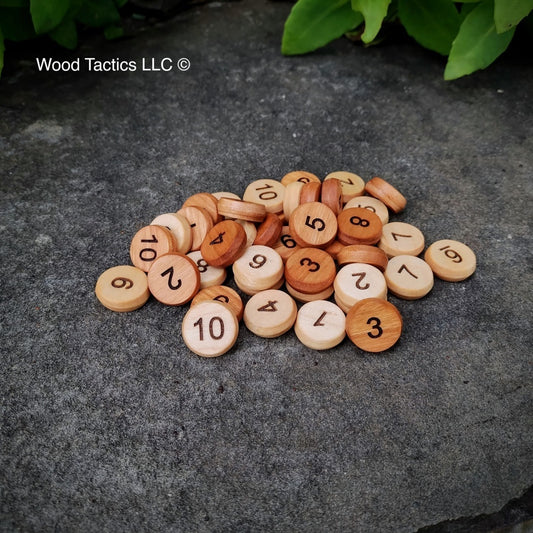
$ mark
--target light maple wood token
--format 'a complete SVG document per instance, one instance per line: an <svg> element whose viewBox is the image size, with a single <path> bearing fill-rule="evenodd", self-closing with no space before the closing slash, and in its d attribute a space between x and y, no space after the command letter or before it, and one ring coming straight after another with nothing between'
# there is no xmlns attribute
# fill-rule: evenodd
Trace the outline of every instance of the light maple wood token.
<svg viewBox="0 0 533 533"><path fill-rule="evenodd" d="M354 173L343 171L337 171L329 174L325 177L324 181L334 178L338 179L341 183L342 199L343 203L346 203L353 198L360 196L365 192L365 182L361 177Z"/></svg>
<svg viewBox="0 0 533 533"><path fill-rule="evenodd" d="M160 225L169 229L176 239L177 251L181 253L186 253L191 250L192 240L192 232L188 220L183 216L176 213L166 213L158 216L151 222L151 225Z"/></svg>
<svg viewBox="0 0 533 533"><path fill-rule="evenodd" d="M321 192L321 202L326 205L332 210L335 215L338 215L342 210L343 205L342 194L342 188L341 184L339 180L335 178L330 178L330 179L322 183Z"/></svg>
<svg viewBox="0 0 533 533"><path fill-rule="evenodd" d="M316 202L312 202L301 205L294 210L289 220L289 226L291 235L301 247L316 247L321 248L326 247L334 241L337 234L337 220L336 216L330 208L322 203Z"/></svg>
<svg viewBox="0 0 533 533"><path fill-rule="evenodd" d="M284 195L283 204L283 211L284 217L287 221L292 213L300 203L300 199L302 190L304 186L303 182L295 181L286 187Z"/></svg>
<svg viewBox="0 0 533 533"><path fill-rule="evenodd" d="M208 213L212 220L214 225L222 220L222 216L218 212L218 199L210 193L202 192L203 193L198 193L191 196L185 201L182 207L199 207L205 209Z"/></svg>
<svg viewBox="0 0 533 533"><path fill-rule="evenodd" d="M363 208L351 208L342 211L338 217L338 233L337 237L340 242L347 245L360 244L365 244L370 245L375 244L380 240L383 227L381 220L376 214Z"/></svg>
<svg viewBox="0 0 533 533"><path fill-rule="evenodd" d="M230 287L223 285L216 285L201 290L196 294L191 303L191 306L197 305L201 302L215 300L226 304L229 306L236 316L238 321L242 319L244 308L242 300L238 293Z"/></svg>
<svg viewBox="0 0 533 533"><path fill-rule="evenodd" d="M312 182L320 183L320 179L316 175L309 172L303 171L293 171L286 174L281 180L281 185L287 186L291 183L298 181L305 184Z"/></svg>
<svg viewBox="0 0 533 533"><path fill-rule="evenodd" d="M255 239L253 244L259 245L263 245L271 247L277 242L281 235L283 225L279 217L272 213L268 213L264 220L257 229Z"/></svg>
<svg viewBox="0 0 533 533"><path fill-rule="evenodd" d="M182 324L182 336L185 343L190 350L203 357L216 357L228 352L234 345L237 339L239 328L238 320L228 305L218 301L211 300L202 302L190 307L189 311L185 315Z"/></svg>
<svg viewBox="0 0 533 533"><path fill-rule="evenodd" d="M280 336L289 330L293 325L296 319L297 313L297 307L293 298L283 291L279 290L266 290L258 293L251 297L245 307L243 318L246 326L251 332L261 337L268 338L272 338Z"/></svg>
<svg viewBox="0 0 533 533"><path fill-rule="evenodd" d="M226 198L240 200L242 199L236 194L231 192L223 191L219 191L221 192L216 192L211 194L217 199L217 201L221 198ZM218 209L218 203L217 205L217 211Z"/></svg>
<svg viewBox="0 0 533 533"><path fill-rule="evenodd" d="M424 248L425 239L421 231L413 225L402 222L391 222L383 226L382 235L378 245L387 255L389 258L399 255L411 255L416 256L421 253Z"/></svg>
<svg viewBox="0 0 533 533"><path fill-rule="evenodd" d="M227 273L224 268L216 267L209 265L202 256L200 250L191 252L187 255L196 265L200 274L200 289L222 284L226 280Z"/></svg>
<svg viewBox="0 0 533 533"><path fill-rule="evenodd" d="M283 211L283 202L285 190L285 186L278 181L270 179L260 179L249 184L243 195L243 200L246 201L264 205L267 212L276 213Z"/></svg>
<svg viewBox="0 0 533 533"><path fill-rule="evenodd" d="M295 289L289 283L285 282L285 285L288 293L296 300L304 303L319 300L325 300L329 298L333 294L334 290L333 285L329 287L318 293L312 294L304 293Z"/></svg>
<svg viewBox="0 0 533 533"><path fill-rule="evenodd" d="M279 254L284 262L296 251L301 248L294 239L293 239L288 226L283 226L280 237L276 243L272 246L275 251Z"/></svg>
<svg viewBox="0 0 533 533"><path fill-rule="evenodd" d="M258 290L255 285L247 285L247 283L241 279L237 278L234 278L235 283L239 289L245 294L249 296L252 296L264 290L281 289L285 281L283 275L281 278L270 286L265 289Z"/></svg>
<svg viewBox="0 0 533 533"><path fill-rule="evenodd" d="M150 296L146 274L140 269L136 267L128 265L120 265L108 269L101 274L98 279L95 288L95 293L99 301L107 308L113 311L120 312L126 312L135 310L143 306Z"/></svg>
<svg viewBox="0 0 533 533"><path fill-rule="evenodd" d="M365 191L370 195L380 200L390 209L395 213L398 213L404 210L407 202L404 196L399 191L386 181L379 177L374 177L365 185Z"/></svg>
<svg viewBox="0 0 533 533"><path fill-rule="evenodd" d="M392 257L384 273L389 291L396 296L408 300L413 300L421 298L427 294L432 288L434 284L434 280L433 273L429 265L419 257L406 255Z"/></svg>
<svg viewBox="0 0 533 533"><path fill-rule="evenodd" d="M375 246L365 245L351 245L349 246L345 246L337 255L336 259L339 266L343 266L350 263L365 263L373 266L384 272L387 267L388 259L384 251Z"/></svg>
<svg viewBox="0 0 533 533"><path fill-rule="evenodd" d="M252 245L257 235L257 229L256 225L252 222L244 220L234 220L241 225L245 231L247 238L247 247Z"/></svg>
<svg viewBox="0 0 533 533"><path fill-rule="evenodd" d="M345 204L344 209L348 209L354 207L364 208L369 210L378 215L381 220L383 225L389 223L389 212L387 206L382 202L376 198L369 196L358 196L360 197L353 198Z"/></svg>
<svg viewBox="0 0 533 533"><path fill-rule="evenodd" d="M282 278L284 270L283 262L279 254L273 249L269 247L261 245L252 245L246 249L244 253L233 265L233 271L235 280L239 287L243 287L250 291L261 291L272 287Z"/></svg>
<svg viewBox="0 0 533 533"><path fill-rule="evenodd" d="M173 252L158 257L153 263L148 273L148 283L150 291L155 298L162 303L175 306L184 304L191 300L198 291L200 287L200 274L194 261L185 255L177 252Z"/></svg>
<svg viewBox="0 0 533 533"><path fill-rule="evenodd" d="M176 241L170 230L165 227L157 225L150 225L142 228L136 233L131 242L130 249L130 257L133 265L139 268L145 272L149 270L156 258L167 253L177 251L177 246Z"/></svg>
<svg viewBox="0 0 533 533"><path fill-rule="evenodd" d="M219 214L220 214L228 218L243 220L253 222L262 222L266 215L266 207L262 204L229 198L223 197L218 200L217 206Z"/></svg>
<svg viewBox="0 0 533 533"><path fill-rule="evenodd" d="M200 249L202 256L209 265L224 268L234 263L244 252L247 242L247 237L244 228L236 222L231 220L225 220L215 225L206 235Z"/></svg>
<svg viewBox="0 0 533 533"><path fill-rule="evenodd" d="M328 253L323 250L315 248L302 248L290 256L285 265L285 278L288 283L298 291L310 294L315 294L325 290L332 285L336 275L336 267L333 259Z"/></svg>
<svg viewBox="0 0 533 533"><path fill-rule="evenodd" d="M344 313L339 307L331 302L322 300L317 300L303 305L298 312L294 327L298 339L307 347L317 350L323 350L331 348L338 345L344 338L346 334L346 322Z"/></svg>
<svg viewBox="0 0 533 533"><path fill-rule="evenodd" d="M436 242L429 246L425 253L424 258L436 276L443 280L455 282L464 280L473 274L476 269L476 257L474 252L467 245L455 240L444 239Z"/></svg>
<svg viewBox="0 0 533 533"><path fill-rule="evenodd" d="M386 299L387 293L387 286L385 278L382 272L375 267L366 264L358 263L351 263L341 268L334 280L335 295L344 306L351 308L358 301L368 298L375 298Z"/></svg>
<svg viewBox="0 0 533 533"><path fill-rule="evenodd" d="M319 202L321 195L321 183L312 181L313 182L305 183L301 191L300 198L300 203Z"/></svg>
<svg viewBox="0 0 533 533"><path fill-rule="evenodd" d="M402 329L402 318L400 313L394 305L387 301L375 298L370 298L358 302L351 308L346 317L346 332L351 341L358 347L363 350L374 353L381 352L390 348L397 342L401 335Z"/></svg>
<svg viewBox="0 0 533 533"><path fill-rule="evenodd" d="M187 206L179 210L177 214L185 217L189 222L192 237L191 250L194 251L199 250L202 243L207 233L214 225L212 218L206 210L200 207Z"/></svg>

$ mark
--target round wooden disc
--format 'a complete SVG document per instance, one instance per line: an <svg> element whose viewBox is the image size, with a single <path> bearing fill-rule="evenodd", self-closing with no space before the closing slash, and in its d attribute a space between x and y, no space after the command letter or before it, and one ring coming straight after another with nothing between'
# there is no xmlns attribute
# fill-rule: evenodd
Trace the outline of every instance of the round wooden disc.
<svg viewBox="0 0 533 533"><path fill-rule="evenodd" d="M351 309L346 316L346 332L351 341L357 346L363 350L374 353L384 351L391 347L397 342L401 335L402 329L402 318L397 308L391 303L381 299L373 298L358 301Z"/></svg>
<svg viewBox="0 0 533 533"><path fill-rule="evenodd" d="M211 194L217 199L217 201L221 198L228 198L232 199L241 200L241 198L236 194L231 192L221 191L220 192L216 192ZM217 211L218 209L218 203L217 205Z"/></svg>
<svg viewBox="0 0 533 533"><path fill-rule="evenodd" d="M337 171L329 174L325 177L324 181L335 178L339 180L341 184L342 198L343 203L349 202L352 198L360 196L364 193L365 187L365 182L361 177L354 173L343 171Z"/></svg>
<svg viewBox="0 0 533 533"><path fill-rule="evenodd" d="M170 230L165 227L157 225L150 225L142 228L136 233L131 242L130 249L130 257L133 265L139 268L145 272L149 270L156 258L167 253L173 252L177 250L177 246L176 241Z"/></svg>
<svg viewBox="0 0 533 533"><path fill-rule="evenodd" d="M179 210L177 214L184 216L189 222L191 229L192 238L191 249L193 251L199 250L207 232L212 228L214 224L212 218L206 210L200 207L187 206Z"/></svg>
<svg viewBox="0 0 533 533"><path fill-rule="evenodd" d="M335 178L331 178L322 183L321 194L321 199L322 203L328 206L332 210L335 215L337 215L341 212L343 205L342 192L342 188L341 184L339 180Z"/></svg>
<svg viewBox="0 0 533 533"><path fill-rule="evenodd" d="M318 293L312 294L308 294L297 290L288 283L286 281L285 284L288 293L296 300L304 303L313 301L318 300L326 300L333 294L334 290L333 284L329 287Z"/></svg>
<svg viewBox="0 0 533 533"><path fill-rule="evenodd" d="M383 225L380 219L375 213L363 208L349 208L341 212L338 217L338 240L342 243L347 245L360 244L365 244L369 245L377 243L381 237Z"/></svg>
<svg viewBox="0 0 533 533"><path fill-rule="evenodd" d="M303 182L295 181L286 187L284 195L283 206L283 214L285 219L288 220L290 216L296 207L300 204L300 200L301 192L304 186Z"/></svg>
<svg viewBox="0 0 533 533"><path fill-rule="evenodd" d="M255 239L253 244L259 245L263 245L272 247L278 240L280 238L283 225L279 217L272 213L268 213L264 220L257 229Z"/></svg>
<svg viewBox="0 0 533 533"><path fill-rule="evenodd" d="M339 297L340 301L348 307L353 306L357 301L368 298L375 298L386 299L387 293L387 287L385 278L382 272L371 265L359 263L352 263L346 265L339 270L334 282L335 294Z"/></svg>
<svg viewBox="0 0 533 533"><path fill-rule="evenodd" d="M305 184L301 190L300 199L300 204L312 202L319 202L321 195L321 183L312 181Z"/></svg>
<svg viewBox="0 0 533 533"><path fill-rule="evenodd" d="M199 207L205 209L208 213L212 220L214 225L222 220L222 216L219 215L217 206L218 202L218 199L210 193L202 192L203 193L198 193L191 196L185 201L182 207Z"/></svg>
<svg viewBox="0 0 533 533"><path fill-rule="evenodd" d="M411 255L415 256L421 253L424 248L424 237L421 231L413 225L402 222L391 222L383 226L382 235L378 245L390 258L397 255Z"/></svg>
<svg viewBox="0 0 533 533"><path fill-rule="evenodd" d="M285 281L283 276L271 285L265 288L258 290L256 285L248 285L246 281L241 280L238 278L234 278L235 283L239 289L241 291L248 296L252 296L264 290L281 289Z"/></svg>
<svg viewBox="0 0 533 533"><path fill-rule="evenodd" d="M111 310L119 312L126 312L135 310L143 306L149 298L150 294L148 287L147 277L143 270L133 266L127 265L120 265L108 269L99 276L95 288L95 293L99 301L106 307Z"/></svg>
<svg viewBox="0 0 533 533"><path fill-rule="evenodd" d="M243 195L243 200L246 201L264 205L267 212L276 213L283 211L283 202L285 190L285 186L278 181L270 179L260 179L249 184Z"/></svg>
<svg viewBox="0 0 533 533"><path fill-rule="evenodd" d="M242 319L244 308L242 300L238 293L230 287L223 285L216 285L200 290L193 299L190 306L198 305L200 302L214 300L227 304L235 314L239 322Z"/></svg>
<svg viewBox="0 0 533 533"><path fill-rule="evenodd" d="M252 245L257 235L257 229L256 225L252 222L244 220L234 220L242 226L245 231L247 238L247 247Z"/></svg>
<svg viewBox="0 0 533 533"><path fill-rule="evenodd" d="M247 240L247 236L243 227L235 221L229 220L225 220L215 225L206 235L203 241L200 249L202 256L209 265L224 268L234 263L242 254L246 248Z"/></svg>
<svg viewBox="0 0 533 533"><path fill-rule="evenodd" d="M367 209L378 215L383 225L389 222L389 212L387 206L382 202L376 198L369 196L361 196L350 199L350 201L345 204L344 209L348 209L354 207L358 207Z"/></svg>
<svg viewBox="0 0 533 533"><path fill-rule="evenodd" d="M404 196L395 188L382 178L378 177L374 177L365 185L365 191L370 195L380 200L390 209L395 213L398 213L404 210L407 202Z"/></svg>
<svg viewBox="0 0 533 533"><path fill-rule="evenodd" d="M461 281L472 275L476 269L476 257L474 252L466 245L458 241L446 239L435 242L429 246L425 253L424 259L429 265L437 277L446 281Z"/></svg>
<svg viewBox="0 0 533 533"><path fill-rule="evenodd" d="M297 181L306 184L306 183L315 182L320 183L320 179L316 175L309 172L303 171L293 171L286 174L281 180L281 185L287 186L291 183Z"/></svg>
<svg viewBox="0 0 533 533"><path fill-rule="evenodd" d="M344 313L339 307L331 302L322 300L317 300L303 305L298 312L294 327L296 335L303 344L308 347L317 350L323 350L332 348L342 342L346 334L346 322Z"/></svg>
<svg viewBox="0 0 533 533"><path fill-rule="evenodd" d="M334 260L337 260L337 257L341 250L342 250L347 246L336 240L329 245L325 248L326 252L331 255Z"/></svg>
<svg viewBox="0 0 533 533"><path fill-rule="evenodd" d="M291 234L298 244L303 247L326 247L334 241L337 234L337 220L336 216L331 209L322 203L316 202L312 202L301 205L294 210L289 220L289 226Z"/></svg>
<svg viewBox="0 0 533 533"><path fill-rule="evenodd" d="M336 259L339 266L343 266L350 263L365 263L373 266L384 272L387 267L388 259L384 251L375 246L365 245L351 245L349 246L345 246L337 255Z"/></svg>
<svg viewBox="0 0 533 533"><path fill-rule="evenodd" d="M202 256L200 250L188 253L187 255L196 265L200 274L200 289L202 289L216 285L220 285L225 281L227 274L226 269L209 265Z"/></svg>
<svg viewBox="0 0 533 533"><path fill-rule="evenodd" d="M264 205L256 203L223 197L218 200L217 205L219 214L220 214L228 218L243 220L253 222L262 222L266 215L266 209Z"/></svg>
<svg viewBox="0 0 533 533"><path fill-rule="evenodd" d="M184 317L182 324L182 336L185 343L190 350L203 357L214 357L222 355L231 349L237 340L239 325L235 315L228 305L218 301L211 300L198 303L191 307Z"/></svg>
<svg viewBox="0 0 533 533"><path fill-rule="evenodd" d="M252 245L246 249L244 253L233 265L233 272L236 283L243 286L249 291L258 291L270 288L280 280L284 271L283 262L279 254L273 249L269 247L260 245Z"/></svg>
<svg viewBox="0 0 533 533"><path fill-rule="evenodd" d="M243 318L246 326L249 330L260 337L269 338L277 337L288 331L293 325L296 319L297 313L297 307L293 298L283 291L279 290L266 290L258 293L251 297L245 307Z"/></svg>
<svg viewBox="0 0 533 533"><path fill-rule="evenodd" d="M170 230L176 240L177 247L177 251L181 253L186 253L190 250L192 242L192 234L189 222L186 218L176 213L166 213L158 216L151 222L151 225L160 225L165 227Z"/></svg>
<svg viewBox="0 0 533 533"><path fill-rule="evenodd" d="M288 283L297 290L304 293L313 294L319 293L332 285L336 275L336 267L333 259L328 253L323 250L315 248L302 248L289 257L285 265L285 278Z"/></svg>
<svg viewBox="0 0 533 533"><path fill-rule="evenodd" d="M153 263L148 273L148 283L150 291L157 300L167 305L181 305L186 303L191 300L198 291L200 287L200 274L196 265L190 258L183 254L176 252L160 256Z"/></svg>
<svg viewBox="0 0 533 533"><path fill-rule="evenodd" d="M384 273L389 291L396 296L404 299L411 300L422 298L431 290L434 284L434 280L433 273L430 266L423 260L419 257L407 255L402 255L391 258Z"/></svg>
<svg viewBox="0 0 533 533"><path fill-rule="evenodd" d="M275 251L279 254L284 262L296 251L301 248L294 239L293 239L288 226L283 226L280 237L276 243L272 246Z"/></svg>

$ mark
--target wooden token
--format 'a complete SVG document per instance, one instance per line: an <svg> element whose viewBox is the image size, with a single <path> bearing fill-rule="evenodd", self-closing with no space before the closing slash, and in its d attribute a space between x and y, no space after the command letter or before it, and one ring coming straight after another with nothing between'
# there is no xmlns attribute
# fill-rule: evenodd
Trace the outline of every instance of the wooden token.
<svg viewBox="0 0 533 533"><path fill-rule="evenodd" d="M200 250L191 252L187 255L196 265L200 274L200 289L222 284L225 280L227 275L225 268L216 267L209 265L202 256Z"/></svg>
<svg viewBox="0 0 533 533"><path fill-rule="evenodd" d="M474 252L466 245L460 242L453 240L445 239L436 242L429 246L425 253L424 259L429 265L436 276L446 281L461 281L472 275L476 269L476 257Z"/></svg>
<svg viewBox="0 0 533 533"><path fill-rule="evenodd" d="M246 326L249 330L260 337L269 338L277 337L288 331L293 325L296 319L297 313L297 307L293 298L286 293L280 290L266 290L258 293L250 298L245 307L243 318Z"/></svg>
<svg viewBox="0 0 533 533"><path fill-rule="evenodd" d="M384 272L387 267L388 259L384 251L375 246L363 245L351 245L349 246L345 246L338 254L336 259L339 266L343 266L350 263L362 263L371 265Z"/></svg>
<svg viewBox="0 0 533 533"><path fill-rule="evenodd" d="M383 226L379 217L374 213L363 208L351 208L342 211L338 217L338 232L337 237L340 242L347 245L360 244L365 244L369 245L377 243L381 237Z"/></svg>
<svg viewBox="0 0 533 533"><path fill-rule="evenodd" d="M378 245L387 255L389 258L398 255L411 255L416 256L421 253L424 248L424 237L421 231L413 225L402 222L391 222L383 226L382 235Z"/></svg>
<svg viewBox="0 0 533 533"><path fill-rule="evenodd" d="M245 231L247 238L247 247L252 245L257 235L257 228L254 223L249 221L243 220L234 220L242 226Z"/></svg>
<svg viewBox="0 0 533 533"><path fill-rule="evenodd" d="M99 276L95 288L95 293L99 301L107 308L113 311L122 312L126 312L135 310L143 306L149 298L150 294L148 287L147 277L143 270L133 266L127 265L120 265L108 269Z"/></svg>
<svg viewBox="0 0 533 533"><path fill-rule="evenodd" d="M389 212L387 206L382 202L376 198L369 196L358 196L360 197L353 198L345 204L344 209L346 209L354 207L358 207L367 209L378 215L381 220L383 225L389 223Z"/></svg>
<svg viewBox="0 0 533 533"><path fill-rule="evenodd" d="M225 220L215 225L206 235L200 249L202 256L209 265L224 268L234 263L244 252L247 242L247 237L244 228L236 222L231 220Z"/></svg>
<svg viewBox="0 0 533 533"><path fill-rule="evenodd" d="M283 202L285 190L285 186L278 181L270 179L260 179L249 184L243 195L243 200L246 201L264 205L267 212L276 213L283 211Z"/></svg>
<svg viewBox="0 0 533 533"><path fill-rule="evenodd" d="M182 207L199 207L204 209L207 211L213 222L213 224L217 224L218 222L222 221L222 216L218 212L218 199L210 193L203 192L195 194L188 198L184 203Z"/></svg>
<svg viewBox="0 0 533 533"><path fill-rule="evenodd" d="M325 177L324 181L335 178L339 180L341 184L342 198L343 204L351 200L351 199L362 195L365 190L365 182L361 177L354 173L343 171L337 171L329 174Z"/></svg>
<svg viewBox="0 0 533 533"><path fill-rule="evenodd" d="M167 253L177 251L177 246L176 241L170 230L165 227L157 225L150 225L142 228L136 233L131 242L130 249L130 257L133 265L139 268L145 272L149 270L156 258Z"/></svg>
<svg viewBox="0 0 533 533"><path fill-rule="evenodd" d="M284 195L283 204L283 211L284 217L287 221L292 213L300 203L301 192L304 186L303 182L295 181L286 187Z"/></svg>
<svg viewBox="0 0 533 533"><path fill-rule="evenodd" d="M281 185L287 186L291 183L297 181L306 184L306 183L315 182L320 183L320 179L316 175L309 172L303 171L293 171L286 174L281 180Z"/></svg>
<svg viewBox="0 0 533 533"><path fill-rule="evenodd" d="M298 339L307 347L317 350L323 350L331 348L338 345L344 338L346 334L346 320L343 311L336 305L331 302L322 300L317 300L303 305L298 312L294 327Z"/></svg>
<svg viewBox="0 0 533 533"><path fill-rule="evenodd" d="M153 263L148 273L148 283L150 291L157 300L167 305L173 305L175 306L184 304L191 300L198 291L200 287L200 274L194 261L185 255L175 252L159 256Z"/></svg>
<svg viewBox="0 0 533 533"><path fill-rule="evenodd" d="M227 304L229 306L236 316L238 321L242 319L244 308L242 300L238 293L230 287L223 285L216 285L201 290L196 294L191 303L191 307L200 303L200 302L214 300Z"/></svg>
<svg viewBox="0 0 533 533"><path fill-rule="evenodd" d="M432 288L434 284L433 273L430 266L423 260L415 256L405 255L400 255L391 258L384 273L388 288L391 293L398 297L409 300L419 299L426 295Z"/></svg>
<svg viewBox="0 0 533 533"><path fill-rule="evenodd" d="M238 285L246 287L250 291L258 291L273 287L282 277L284 271L283 262L279 254L273 249L269 247L260 245L252 245L246 249L244 253L233 265L233 271L235 280Z"/></svg>
<svg viewBox="0 0 533 533"><path fill-rule="evenodd" d="M220 192L216 192L211 194L217 199L217 201L221 198L226 198L240 200L242 199L236 194L231 192L222 191ZM218 209L218 203L217 205L217 211Z"/></svg>
<svg viewBox="0 0 533 533"><path fill-rule="evenodd" d="M337 217L329 207L321 203L316 202L312 202L301 205L294 210L289 220L289 226L291 235L301 247L326 247L334 241L337 234Z"/></svg>
<svg viewBox="0 0 533 533"><path fill-rule="evenodd" d="M277 242L281 235L283 225L279 217L272 213L268 213L265 219L256 230L256 237L253 244L259 245L263 245L271 247Z"/></svg>
<svg viewBox="0 0 533 533"><path fill-rule="evenodd" d="M237 278L233 278L238 288L244 293L249 296L252 296L263 290L281 289L285 281L283 275L281 278L270 286L265 289L260 289L262 290L257 289L255 285L249 285L244 281Z"/></svg>
<svg viewBox="0 0 533 533"><path fill-rule="evenodd" d="M295 251L301 248L297 243L292 237L288 226L283 226L280 237L276 243L272 246L276 252L280 255L284 263Z"/></svg>
<svg viewBox="0 0 533 533"><path fill-rule="evenodd" d="M337 257L341 250L345 248L346 246L339 241L335 240L328 246L325 249L326 252L331 255L334 260L337 260Z"/></svg>
<svg viewBox="0 0 533 533"><path fill-rule="evenodd" d="M177 214L185 217L189 222L192 237L191 250L194 251L199 250L202 243L207 233L214 225L212 218L206 210L200 207L187 206L179 210Z"/></svg>
<svg viewBox="0 0 533 533"><path fill-rule="evenodd" d="M233 347L237 339L239 328L237 318L228 305L218 301L211 300L202 302L190 307L189 311L185 315L182 324L182 336L185 343L190 350L203 357L215 357L224 354Z"/></svg>
<svg viewBox="0 0 533 533"><path fill-rule="evenodd" d="M335 278L334 283L335 294L341 302L350 308L358 301L368 298L375 298L386 299L387 293L387 286L385 278L382 272L375 267L366 264L358 263L351 263L341 268Z"/></svg>
<svg viewBox="0 0 533 533"><path fill-rule="evenodd" d="M151 222L151 225L160 225L169 229L176 239L177 251L181 253L186 253L190 250L192 243L192 234L189 222L185 217L176 213L166 213L158 216Z"/></svg>
<svg viewBox="0 0 533 533"><path fill-rule="evenodd" d="M333 259L328 253L323 250L315 248L302 248L289 257L285 265L285 278L288 283L297 290L309 294L316 294L326 289L332 285L336 275L336 267Z"/></svg>
<svg viewBox="0 0 533 533"><path fill-rule="evenodd" d="M335 178L330 179L322 183L321 192L321 202L329 207L333 212L337 216L341 211L343 206L342 195L342 188L341 184L339 180Z"/></svg>
<svg viewBox="0 0 533 533"><path fill-rule="evenodd" d="M321 183L312 181L304 185L301 191L300 198L300 203L319 202L321 195Z"/></svg>
<svg viewBox="0 0 533 533"><path fill-rule="evenodd" d="M395 188L386 181L379 177L374 177L365 185L365 191L370 195L380 200L390 209L395 213L398 213L404 210L407 202L405 197Z"/></svg>
<svg viewBox="0 0 533 533"><path fill-rule="evenodd" d="M266 215L266 209L264 205L256 203L229 198L224 197L219 199L217 205L219 214L220 214L228 218L243 220L253 222L262 222Z"/></svg>
<svg viewBox="0 0 533 533"><path fill-rule="evenodd" d="M351 308L346 317L346 332L351 341L357 346L363 350L374 353L384 351L391 347L397 342L401 335L402 329L402 318L397 308L391 303L381 299L373 298L369 298L358 302Z"/></svg>
<svg viewBox="0 0 533 533"><path fill-rule="evenodd" d="M334 299L336 304L345 314L349 312L349 311L353 305L350 305L344 302L339 294L335 292L334 295Z"/></svg>
<svg viewBox="0 0 533 533"><path fill-rule="evenodd" d="M297 290L288 283L286 281L285 284L288 293L296 300L304 303L313 301L318 300L325 300L329 298L333 294L334 290L333 285L327 288L320 292L313 294L308 294Z"/></svg>

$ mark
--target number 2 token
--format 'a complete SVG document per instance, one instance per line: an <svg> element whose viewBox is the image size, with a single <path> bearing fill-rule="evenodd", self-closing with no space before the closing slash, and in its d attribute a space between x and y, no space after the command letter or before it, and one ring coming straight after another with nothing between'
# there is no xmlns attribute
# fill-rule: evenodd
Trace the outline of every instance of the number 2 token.
<svg viewBox="0 0 533 533"><path fill-rule="evenodd" d="M136 267L128 265L120 265L111 268L102 273L96 282L95 292L98 299L104 306L111 310L119 312L126 312L136 310L145 304L150 295L146 274L140 269Z"/></svg>

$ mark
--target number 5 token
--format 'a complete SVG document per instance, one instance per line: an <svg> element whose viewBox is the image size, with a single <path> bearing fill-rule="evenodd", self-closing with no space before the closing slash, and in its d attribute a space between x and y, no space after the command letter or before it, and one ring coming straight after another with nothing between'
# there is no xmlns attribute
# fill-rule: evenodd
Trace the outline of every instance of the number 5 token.
<svg viewBox="0 0 533 533"><path fill-rule="evenodd" d="M476 257L473 251L467 246L460 242L452 240L440 240L429 246L425 253L424 257L425 261L429 264L435 275L446 281L461 281L473 274L476 268Z"/></svg>
<svg viewBox="0 0 533 533"><path fill-rule="evenodd" d="M359 301L351 308L346 317L346 332L351 341L357 346L363 350L370 352L380 352L386 350L394 345L400 337L402 329L402 318L397 308L392 304L385 300L374 298L370 298Z"/></svg>
<svg viewBox="0 0 533 533"><path fill-rule="evenodd" d="M119 265L111 268L102 273L96 282L95 292L98 299L105 307L114 311L121 312L132 311L139 308L145 304L149 297L150 293L148 287L147 276L142 270L136 267L128 265Z"/></svg>

